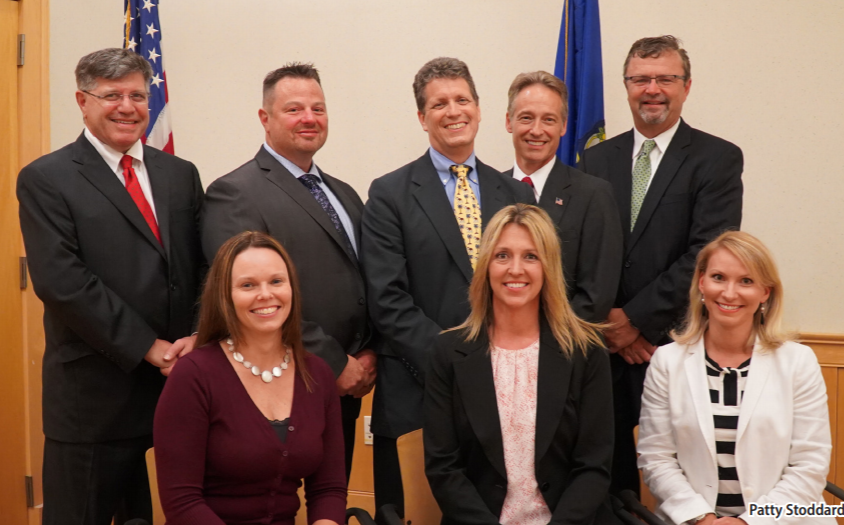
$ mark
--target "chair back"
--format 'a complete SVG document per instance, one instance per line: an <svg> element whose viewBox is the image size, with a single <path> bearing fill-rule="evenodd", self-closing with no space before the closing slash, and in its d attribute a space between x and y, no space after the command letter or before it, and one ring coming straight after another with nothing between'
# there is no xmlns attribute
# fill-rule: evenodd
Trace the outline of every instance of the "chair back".
<svg viewBox="0 0 844 525"><path fill-rule="evenodd" d="M397 448L403 486L405 522L415 525L437 525L441 522L442 514L432 493L425 472L423 437L423 431L420 429L398 437Z"/></svg>
<svg viewBox="0 0 844 525"><path fill-rule="evenodd" d="M157 482L156 467L155 461L154 448L149 448L146 453L146 465L148 474L150 489L153 511L153 524L165 524L165 519L160 500Z"/></svg>

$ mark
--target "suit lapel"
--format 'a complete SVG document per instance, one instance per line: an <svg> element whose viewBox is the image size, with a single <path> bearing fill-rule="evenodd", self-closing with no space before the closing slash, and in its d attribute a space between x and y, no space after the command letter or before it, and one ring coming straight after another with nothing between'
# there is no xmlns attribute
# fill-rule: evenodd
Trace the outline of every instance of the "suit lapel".
<svg viewBox="0 0 844 525"><path fill-rule="evenodd" d="M572 369L572 362L561 351L549 328L543 321L543 327L540 338L539 362L538 368L537 404L535 439L535 464L539 465L555 436L561 420L569 392Z"/></svg>
<svg viewBox="0 0 844 525"><path fill-rule="evenodd" d="M484 335L465 347L465 358L454 363L455 379L462 396L464 407L471 426L489 461L502 477L506 477L503 443L490 355L488 351L489 343Z"/></svg>
<svg viewBox="0 0 844 525"><path fill-rule="evenodd" d="M144 147L144 162L151 184L157 219L161 237L161 243L168 257L170 254L170 226L169 222L170 212L170 180L160 162L160 157L161 153L150 147Z"/></svg>
<svg viewBox="0 0 844 525"><path fill-rule="evenodd" d="M742 437L747 427L755 409L761 398L767 381L770 374L773 356L770 352L763 352L758 344L754 346L750 368L747 378L744 394L741 403L736 440L737 443Z"/></svg>
<svg viewBox="0 0 844 525"><path fill-rule="evenodd" d="M627 246L629 252L641 236L649 221L656 210L659 202L688 154L686 147L691 143L691 128L682 121L679 126L660 162L657 171L653 177L647 192L634 228ZM628 197L628 208L630 203Z"/></svg>
<svg viewBox="0 0 844 525"><path fill-rule="evenodd" d="M570 168L557 159L545 182L542 192L539 199L539 206L547 212L555 225L561 224L565 211L570 200L572 198ZM558 199L563 204L557 204Z"/></svg>
<svg viewBox="0 0 844 525"><path fill-rule="evenodd" d="M256 156L256 162L260 168L266 171L265 175L268 180L284 192L321 226L325 231L338 245L357 266L357 261L352 255L347 253L345 243L326 212L306 187L280 163L262 146Z"/></svg>
<svg viewBox="0 0 844 525"><path fill-rule="evenodd" d="M427 152L412 165L411 180L417 186L413 191L413 195L433 225L454 261L469 283L472 278L473 272L467 251L455 217L453 208L450 204L442 183ZM483 181L481 185L482 197L482 206L485 201ZM485 216L482 209L482 221Z"/></svg>
<svg viewBox="0 0 844 525"><path fill-rule="evenodd" d="M507 199L501 187L501 182L500 178L495 171L476 159L481 199L482 230L485 229L487 223L491 220L495 213L507 204Z"/></svg>
<svg viewBox="0 0 844 525"><path fill-rule="evenodd" d="M83 133L77 140L74 146L73 157L74 161L80 165L79 170L82 175L110 201L126 218L159 252L166 260L166 255L162 244L158 242L140 211L126 189L121 183ZM167 204L163 210L158 209L158 200L155 196L157 190L153 185L153 194L155 199L157 215L164 217L167 213ZM166 201L166 189L162 189L163 200ZM159 167L154 171L160 171ZM152 171L147 167L148 172Z"/></svg>
<svg viewBox="0 0 844 525"><path fill-rule="evenodd" d="M621 135L614 154L609 158L608 175L613 188L621 219L625 241L625 246L629 246L631 215L632 173L633 134L632 130Z"/></svg>
<svg viewBox="0 0 844 525"><path fill-rule="evenodd" d="M702 433L712 460L717 465L716 451L714 433L714 423L711 406L711 400L709 396L709 386L707 381L704 344L702 339L688 348L688 354L684 363L687 384L691 394L698 423Z"/></svg>

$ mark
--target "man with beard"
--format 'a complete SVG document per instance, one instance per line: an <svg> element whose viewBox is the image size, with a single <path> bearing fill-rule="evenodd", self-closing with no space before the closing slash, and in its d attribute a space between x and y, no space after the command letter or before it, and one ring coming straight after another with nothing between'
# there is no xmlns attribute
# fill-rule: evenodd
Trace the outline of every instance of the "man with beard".
<svg viewBox="0 0 844 525"><path fill-rule="evenodd" d="M638 424L641 395L648 361L657 347L671 342L669 331L677 325L684 313L697 253L706 243L725 230L738 229L741 221L743 160L741 150L729 142L692 128L679 117L692 83L688 54L673 35L639 39L631 48L624 64L624 81L634 122L633 129L585 151L579 167L584 171L607 180L612 184L625 238L622 274L618 293L608 319L612 326L605 334L612 357L616 434L612 490L632 489L638 492L639 483L632 429Z"/></svg>

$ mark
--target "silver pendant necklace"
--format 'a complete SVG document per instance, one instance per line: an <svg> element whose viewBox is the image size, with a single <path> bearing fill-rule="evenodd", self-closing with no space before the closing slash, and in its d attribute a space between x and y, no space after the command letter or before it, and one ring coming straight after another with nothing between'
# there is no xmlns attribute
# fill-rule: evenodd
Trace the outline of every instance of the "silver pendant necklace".
<svg viewBox="0 0 844 525"><path fill-rule="evenodd" d="M285 347L286 352L283 361L280 365L275 367L270 370L261 371L259 367L244 359L243 355L235 350L234 343L230 337L225 340L229 350L233 354L233 359L251 371L254 376L258 376L266 383L270 383L275 377L281 377L284 370L288 369L288 364L291 359L291 348Z"/></svg>

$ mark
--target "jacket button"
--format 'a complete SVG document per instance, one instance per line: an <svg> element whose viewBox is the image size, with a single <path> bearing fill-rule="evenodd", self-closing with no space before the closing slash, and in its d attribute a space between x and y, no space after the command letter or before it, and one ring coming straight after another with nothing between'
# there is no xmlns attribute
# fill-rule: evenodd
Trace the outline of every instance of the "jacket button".
<svg viewBox="0 0 844 525"><path fill-rule="evenodd" d="M361 298L359 298L358 303L359 305L363 305L365 304L365 300L362 296Z"/></svg>
<svg viewBox="0 0 844 525"><path fill-rule="evenodd" d="M294 431L294 425L293 427L292 425L288 427L288 431L290 432Z"/></svg>
<svg viewBox="0 0 844 525"><path fill-rule="evenodd" d="M175 291L176 290L176 286L175 284L171 284L170 287L171 291Z"/></svg>
<svg viewBox="0 0 844 525"><path fill-rule="evenodd" d="M286 450L282 452L282 456L287 457L288 455L288 450L287 452Z"/></svg>
<svg viewBox="0 0 844 525"><path fill-rule="evenodd" d="M629 268L631 266L631 262L628 260L629 261L625 261L624 266L625 268Z"/></svg>
<svg viewBox="0 0 844 525"><path fill-rule="evenodd" d="M362 336L360 333L355 333L354 338L356 340L361 340Z"/></svg>
<svg viewBox="0 0 844 525"><path fill-rule="evenodd" d="M541 484L540 488L541 492L546 492L548 491L550 487L550 483L549 482L545 482Z"/></svg>

